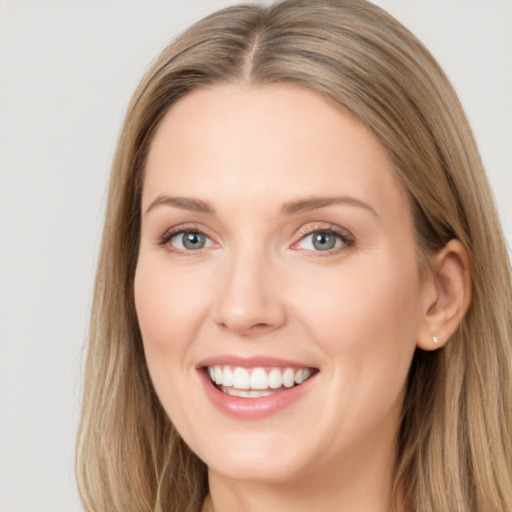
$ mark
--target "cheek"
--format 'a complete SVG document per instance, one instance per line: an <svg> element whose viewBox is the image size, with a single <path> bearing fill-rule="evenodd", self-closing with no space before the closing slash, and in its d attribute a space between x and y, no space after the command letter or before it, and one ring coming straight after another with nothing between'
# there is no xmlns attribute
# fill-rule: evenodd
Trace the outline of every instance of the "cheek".
<svg viewBox="0 0 512 512"><path fill-rule="evenodd" d="M419 278L415 266L395 263L391 258L387 263L382 260L380 265L364 265L347 268L334 277L321 289L308 283L307 288L316 292L303 295L303 318L308 318L309 334L327 358L328 374L337 392L332 394L337 397L331 410L336 412L323 412L317 421L332 425L344 424L344 429L335 426L331 441L342 443L347 432L357 433L356 438L364 444L374 430L394 432L401 412L407 377L416 344L416 335L420 319L420 293Z"/></svg>
<svg viewBox="0 0 512 512"><path fill-rule="evenodd" d="M136 310L142 337L146 362L155 390L170 417L178 406L176 400L180 396L171 390L179 389L181 384L179 376L184 368L189 367L191 341L195 337L198 314L197 296L194 292L194 287L187 283L170 275L160 266L141 258L136 271L134 289Z"/></svg>
<svg viewBox="0 0 512 512"><path fill-rule="evenodd" d="M183 376L193 368L191 364L194 337L196 337L200 322L200 305L204 300L204 296L191 280L184 277L184 272L170 272L168 266L160 264L153 258L140 256L135 276L134 294L137 316L142 336L146 361L153 385L162 405L177 428L187 428L183 422L191 405L185 398L188 394L176 392L183 387Z"/></svg>
<svg viewBox="0 0 512 512"><path fill-rule="evenodd" d="M302 309L302 318L307 317L311 336L335 360L351 366L351 373L363 372L371 379L371 375L394 374L401 368L400 380L406 374L414 351L420 318L420 280L414 258L400 260L397 254L380 260L378 266L368 261L358 260L357 264L341 268L320 286L310 282L303 283L303 291L297 295L296 307Z"/></svg>
<svg viewBox="0 0 512 512"><path fill-rule="evenodd" d="M199 287L195 285L194 277L185 278L183 273L170 272L148 259L140 258L136 271L134 287L135 303L137 314L146 352L153 350L160 351L169 351L172 347L172 352L179 354L181 350L193 336L200 317L201 305L204 301Z"/></svg>

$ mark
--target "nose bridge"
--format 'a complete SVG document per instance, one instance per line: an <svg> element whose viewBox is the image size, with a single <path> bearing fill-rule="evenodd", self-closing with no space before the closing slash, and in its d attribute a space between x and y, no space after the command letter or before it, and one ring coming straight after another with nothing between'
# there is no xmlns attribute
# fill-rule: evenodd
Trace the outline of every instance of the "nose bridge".
<svg viewBox="0 0 512 512"><path fill-rule="evenodd" d="M275 267L269 254L263 247L255 248L249 239L237 247L233 248L227 260L216 309L217 322L223 327L241 334L247 334L275 329L285 323L285 311L283 298L278 294Z"/></svg>

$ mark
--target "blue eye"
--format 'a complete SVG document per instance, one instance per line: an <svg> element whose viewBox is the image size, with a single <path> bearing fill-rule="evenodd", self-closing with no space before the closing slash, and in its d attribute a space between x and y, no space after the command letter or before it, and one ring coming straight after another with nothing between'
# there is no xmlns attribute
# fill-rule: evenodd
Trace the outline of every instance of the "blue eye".
<svg viewBox="0 0 512 512"><path fill-rule="evenodd" d="M169 240L170 245L174 248L183 251L193 251L202 249L213 245L212 241L208 237L202 233L197 231L183 231L173 235Z"/></svg>
<svg viewBox="0 0 512 512"><path fill-rule="evenodd" d="M295 246L298 248L306 250L326 252L340 247L344 244L348 244L348 242L339 234L332 231L315 231L304 236Z"/></svg>
<svg viewBox="0 0 512 512"><path fill-rule="evenodd" d="M331 233L315 233L311 235L312 237L312 244L315 249L320 250L328 250L332 249L336 247L336 243L339 242L339 237Z"/></svg>

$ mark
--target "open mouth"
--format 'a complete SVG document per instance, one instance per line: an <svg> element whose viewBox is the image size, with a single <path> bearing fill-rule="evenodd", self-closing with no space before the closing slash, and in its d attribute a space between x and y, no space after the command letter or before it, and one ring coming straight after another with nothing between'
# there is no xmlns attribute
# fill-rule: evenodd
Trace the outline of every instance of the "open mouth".
<svg viewBox="0 0 512 512"><path fill-rule="evenodd" d="M298 386L313 376L318 371L313 368L258 367L252 368L216 365L205 367L206 373L210 380L217 389L229 395L245 398L256 398L263 397Z"/></svg>

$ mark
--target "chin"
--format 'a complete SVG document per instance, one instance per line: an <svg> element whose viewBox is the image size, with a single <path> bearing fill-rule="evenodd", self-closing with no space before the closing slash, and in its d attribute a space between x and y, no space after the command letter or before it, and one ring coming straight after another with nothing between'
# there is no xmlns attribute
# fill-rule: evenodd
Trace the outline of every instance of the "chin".
<svg viewBox="0 0 512 512"><path fill-rule="evenodd" d="M238 481L267 484L279 484L299 478L312 470L312 463L308 459L304 446L297 446L286 432L278 432L274 434L262 428L262 431L251 435L232 435L221 440L212 436L203 445L203 450L199 445L196 452L206 464L210 470L224 477Z"/></svg>
<svg viewBox="0 0 512 512"><path fill-rule="evenodd" d="M278 457L264 456L263 458L261 455L252 457L242 456L237 457L235 453L235 457L224 460L218 461L211 465L207 464L209 471L212 471L226 478L237 481L258 484L282 484L298 478L300 473L297 469L299 465L290 461L280 461Z"/></svg>

